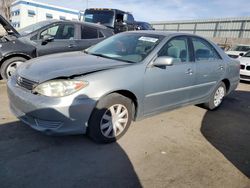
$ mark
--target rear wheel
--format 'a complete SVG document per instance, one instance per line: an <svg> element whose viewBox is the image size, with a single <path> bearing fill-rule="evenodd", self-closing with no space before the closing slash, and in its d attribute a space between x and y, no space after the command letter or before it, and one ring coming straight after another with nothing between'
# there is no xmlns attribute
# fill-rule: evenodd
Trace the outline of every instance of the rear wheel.
<svg viewBox="0 0 250 188"><path fill-rule="evenodd" d="M19 67L24 61L28 60L22 57L13 57L11 58L10 58L4 61L2 65L1 66L1 77L4 79L9 79L15 72L18 66Z"/></svg>
<svg viewBox="0 0 250 188"><path fill-rule="evenodd" d="M208 110L213 110L219 107L221 104L226 94L226 87L224 83L222 81L215 89L210 98L209 102L204 104L206 108L210 109Z"/></svg>
<svg viewBox="0 0 250 188"><path fill-rule="evenodd" d="M108 143L116 141L118 139L124 135L128 129L131 123L132 117L132 101L126 97L116 93L113 93L101 99L98 103L91 116L89 123L88 132L88 136L95 141L101 143Z"/></svg>

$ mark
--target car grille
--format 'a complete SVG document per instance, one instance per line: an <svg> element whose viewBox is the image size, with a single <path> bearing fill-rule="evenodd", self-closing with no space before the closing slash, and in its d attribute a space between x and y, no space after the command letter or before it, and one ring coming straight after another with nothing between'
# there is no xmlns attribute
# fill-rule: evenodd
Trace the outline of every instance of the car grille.
<svg viewBox="0 0 250 188"><path fill-rule="evenodd" d="M37 119L35 119L35 121L36 125L44 128L50 128L54 129L52 128L58 128L61 124L62 126L62 122L56 121L52 121Z"/></svg>
<svg viewBox="0 0 250 188"><path fill-rule="evenodd" d="M28 90L32 90L38 83L27 79L17 75L16 77L16 81L18 85Z"/></svg>
<svg viewBox="0 0 250 188"><path fill-rule="evenodd" d="M245 69L245 65L240 65L240 69L244 69L243 70Z"/></svg>
<svg viewBox="0 0 250 188"><path fill-rule="evenodd" d="M238 55L234 55L228 54L229 57L234 58L238 58L239 56Z"/></svg>

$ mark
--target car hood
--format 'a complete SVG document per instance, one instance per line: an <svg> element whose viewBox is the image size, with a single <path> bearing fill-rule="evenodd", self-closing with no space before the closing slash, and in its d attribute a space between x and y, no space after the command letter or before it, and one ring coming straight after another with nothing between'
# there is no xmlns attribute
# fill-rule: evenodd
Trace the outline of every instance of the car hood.
<svg viewBox="0 0 250 188"><path fill-rule="evenodd" d="M239 63L246 65L250 65L250 57L241 57L237 59L241 62Z"/></svg>
<svg viewBox="0 0 250 188"><path fill-rule="evenodd" d="M52 55L42 57L30 60L20 66L17 70L17 75L36 82L40 83L49 80L57 78L63 78L87 74L93 72L115 68L131 65L130 63L99 57L93 55L89 55L81 51L78 52L60 53Z"/></svg>
<svg viewBox="0 0 250 188"><path fill-rule="evenodd" d="M20 35L14 27L1 15L0 16L0 23L9 35L13 35L13 34L17 37L21 36Z"/></svg>
<svg viewBox="0 0 250 188"><path fill-rule="evenodd" d="M224 53L231 55L239 55L240 53L244 53L245 54L247 52L243 51L227 51Z"/></svg>

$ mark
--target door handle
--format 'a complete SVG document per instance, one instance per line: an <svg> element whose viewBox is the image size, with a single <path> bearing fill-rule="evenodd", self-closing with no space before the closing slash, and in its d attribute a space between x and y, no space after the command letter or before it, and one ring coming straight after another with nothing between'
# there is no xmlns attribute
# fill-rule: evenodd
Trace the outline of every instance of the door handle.
<svg viewBox="0 0 250 188"><path fill-rule="evenodd" d="M69 44L68 46L69 48L73 48L77 46L74 44Z"/></svg>
<svg viewBox="0 0 250 188"><path fill-rule="evenodd" d="M184 72L189 75L192 75L193 74L193 70L190 68L186 70L188 71Z"/></svg>
<svg viewBox="0 0 250 188"><path fill-rule="evenodd" d="M218 68L218 70L224 70L224 66L220 65Z"/></svg>

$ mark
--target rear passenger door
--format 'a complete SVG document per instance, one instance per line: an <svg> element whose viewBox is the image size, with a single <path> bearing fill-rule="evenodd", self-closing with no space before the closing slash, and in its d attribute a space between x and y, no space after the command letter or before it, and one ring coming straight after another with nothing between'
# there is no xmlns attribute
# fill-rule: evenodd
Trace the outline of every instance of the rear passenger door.
<svg viewBox="0 0 250 188"><path fill-rule="evenodd" d="M77 50L76 37L76 29L74 24L70 23L59 23L57 24L53 24L39 32L38 35L38 39L36 49L37 47L37 56L40 56L49 54L62 52L75 51ZM43 39L45 35L53 37L53 40L49 41L50 42L43 43Z"/></svg>
<svg viewBox="0 0 250 188"><path fill-rule="evenodd" d="M197 99L206 97L210 93L214 90L213 89L218 81L223 75L225 71L225 66L224 62L217 51L216 50L210 43L203 39L198 37L191 37L193 48L195 61L197 73L196 74L195 82L195 86L193 89L191 97L196 100Z"/></svg>
<svg viewBox="0 0 250 188"><path fill-rule="evenodd" d="M101 41L105 38L103 33L102 33L100 29L93 27L82 25L80 28L80 40L77 41L77 43L80 49L82 50L87 48L95 44L96 44Z"/></svg>

